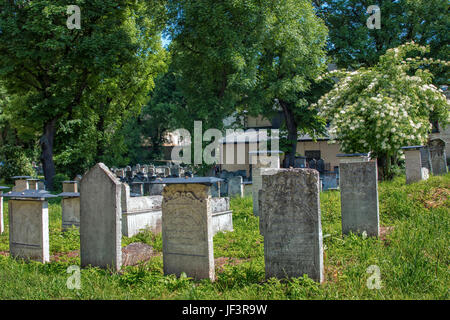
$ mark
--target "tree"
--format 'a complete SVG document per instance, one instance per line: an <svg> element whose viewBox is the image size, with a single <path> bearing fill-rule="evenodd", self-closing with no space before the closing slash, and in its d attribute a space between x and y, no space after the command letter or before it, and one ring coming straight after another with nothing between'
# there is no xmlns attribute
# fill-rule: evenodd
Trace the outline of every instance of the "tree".
<svg viewBox="0 0 450 320"><path fill-rule="evenodd" d="M325 122L317 116L317 111L309 108L310 102L327 88L327 81L317 82L313 81L326 69L325 45L327 34L327 30L323 23L316 15L310 1L289 1L272 1L266 14L267 24L262 43L260 58L258 62L258 84L253 98L260 102L251 104L250 112L254 114L261 113L265 115L270 115L279 108L283 111L288 136L286 136L291 147L288 155L289 165L293 166L296 152L298 132L307 133L315 136L325 132Z"/></svg>
<svg viewBox="0 0 450 320"><path fill-rule="evenodd" d="M428 56L437 59L446 59L449 55L449 41L448 28L449 20L447 0L411 0L383 1L375 2L371 0L316 0L314 3L318 11L319 16L324 20L329 30L328 52L340 68L349 68L357 69L363 66L370 67L377 64L379 57L385 53L387 49L396 47L406 42L414 41L419 44L430 46ZM381 12L381 29L368 29L366 22L371 13L367 13L367 9L376 3L379 7ZM437 68L429 70L435 75L434 83L445 84L449 76L438 66L434 66Z"/></svg>
<svg viewBox="0 0 450 320"><path fill-rule="evenodd" d="M76 119L83 119L86 114L97 118L97 133L107 131L105 117L117 110L113 108L112 103L121 110L140 104L152 85L152 79L161 67L162 49L160 43L160 31L163 27L163 18L164 9L162 1L109 0L99 1L90 1L78 0L69 2L81 6L81 29L69 30L66 25L68 1L39 1L3 1L0 5L0 76L9 94L16 97L8 107L15 127L32 129L40 135L41 156L47 187L51 189L55 168L53 157L55 147L55 136L61 122Z"/></svg>
<svg viewBox="0 0 450 320"><path fill-rule="evenodd" d="M275 107L282 107L293 150L291 160L293 164L298 128L304 132L317 133L323 131L324 125L319 118L307 108L307 96L311 96L311 83L326 66L324 47L327 33L325 25L316 16L310 1L293 1L227 0L221 1L203 0L197 1L184 0L172 2L171 10L173 19L171 30L174 69L179 73L179 87L186 100L186 110L191 119L203 120L205 127L223 128L222 120L236 111L248 111L252 114L270 115Z"/></svg>
<svg viewBox="0 0 450 320"><path fill-rule="evenodd" d="M386 54L382 55L378 63L370 68L362 68L352 72L336 72L332 75L342 78L329 93L323 96L313 108L319 107L322 116L331 121L330 133L335 135L336 139L340 141L342 151L350 153L359 152L372 152L379 160L383 177L388 179L392 177L391 162L397 160L401 146L425 144L431 129L430 120L438 120L444 125L449 122L448 102L443 92L432 84L432 75L426 68L437 63L449 67L449 62L418 57L427 53L428 49L412 42L392 49L388 49Z"/></svg>

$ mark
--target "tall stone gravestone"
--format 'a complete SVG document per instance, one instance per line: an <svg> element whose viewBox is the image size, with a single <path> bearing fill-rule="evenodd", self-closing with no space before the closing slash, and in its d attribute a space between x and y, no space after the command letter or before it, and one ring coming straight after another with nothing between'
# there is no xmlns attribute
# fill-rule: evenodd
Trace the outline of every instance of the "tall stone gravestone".
<svg viewBox="0 0 450 320"><path fill-rule="evenodd" d="M213 281L215 277L214 265L212 212L210 187L212 183L217 182L217 178L200 178L182 179L173 178L173 182L167 182L163 193L162 216L163 258L164 275L174 274L178 276L184 271L188 277L196 279L209 279ZM165 179L166 182L172 179Z"/></svg>
<svg viewBox="0 0 450 320"><path fill-rule="evenodd" d="M74 226L79 228L80 224L80 194L78 191L78 181L63 181L63 192L57 196L63 197L61 202L62 212L62 228L64 231Z"/></svg>
<svg viewBox="0 0 450 320"><path fill-rule="evenodd" d="M234 177L230 177L228 180L228 196L231 197L244 197L244 192L243 177L241 176L236 176Z"/></svg>
<svg viewBox="0 0 450 320"><path fill-rule="evenodd" d="M262 187L260 191L260 228L264 238L264 250L266 278L274 277L281 278L302 276L306 274L315 281L322 282L324 270L323 263L322 229L321 224L319 189L319 172L311 169L261 169Z"/></svg>
<svg viewBox="0 0 450 320"><path fill-rule="evenodd" d="M428 179L429 175L428 169L424 165L423 156L426 155L423 151L424 147L422 146L408 146L400 148L404 151L405 158L406 176L406 183L408 184Z"/></svg>
<svg viewBox="0 0 450 320"><path fill-rule="evenodd" d="M345 156L340 160L340 166L339 170L340 174L341 210L342 220L342 230L343 234L347 234L351 232L361 234L365 231L368 236L379 236L379 215L378 192L378 176L376 159L369 161L358 156L351 160L347 160ZM359 157L360 161L356 161Z"/></svg>
<svg viewBox="0 0 450 320"><path fill-rule="evenodd" d="M26 190L22 191L14 191L3 195L10 198L8 202L9 214L9 247L11 257L35 260L44 263L50 261L49 249L48 204L47 199L56 197L43 190Z"/></svg>
<svg viewBox="0 0 450 320"><path fill-rule="evenodd" d="M121 203L121 183L107 168L103 163L98 163L84 176L81 182L80 195L81 200L80 221L80 238L81 244L80 251L82 267L90 265L98 267L116 270L120 270L122 262L121 239L122 234L121 225L121 218L122 214Z"/></svg>
<svg viewBox="0 0 450 320"><path fill-rule="evenodd" d="M433 139L428 144L430 152L431 157L432 169L432 173L435 175L441 175L445 174L449 171L448 170L446 162L446 155L445 148L446 142L441 139Z"/></svg>
<svg viewBox="0 0 450 320"><path fill-rule="evenodd" d="M249 153L250 163L252 167L252 188L253 208L253 212L256 217L260 214L258 213L259 207L259 191L262 187L262 181L261 177L260 170L264 168L273 168L275 169L280 168L280 157L282 153L281 151L251 151Z"/></svg>

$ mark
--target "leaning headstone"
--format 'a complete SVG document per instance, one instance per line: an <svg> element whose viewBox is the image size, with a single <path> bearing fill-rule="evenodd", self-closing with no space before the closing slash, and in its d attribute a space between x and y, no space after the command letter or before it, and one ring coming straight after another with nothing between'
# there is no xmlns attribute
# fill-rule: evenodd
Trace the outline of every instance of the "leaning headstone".
<svg viewBox="0 0 450 320"><path fill-rule="evenodd" d="M422 157L423 153L422 150L424 149L423 146L408 146L400 148L404 151L405 158L406 176L406 183L408 184L428 179L429 174L428 173L428 169L422 166L424 163Z"/></svg>
<svg viewBox="0 0 450 320"><path fill-rule="evenodd" d="M359 162L353 161L347 161L344 156L341 160L339 169L340 175L341 208L342 222L342 233L347 234L351 232L359 234L365 233L369 236L379 236L379 213L378 190L378 176L376 159L368 161L363 160Z"/></svg>
<svg viewBox="0 0 450 320"><path fill-rule="evenodd" d="M57 195L63 198L61 202L62 212L62 230L65 231L73 226L79 228L80 226L80 194L78 191L78 181L62 181L63 188L63 192Z"/></svg>
<svg viewBox="0 0 450 320"><path fill-rule="evenodd" d="M121 223L122 214L121 203L121 183L107 168L103 163L98 163L84 176L81 182L80 195L81 202L80 211L80 245L81 266L92 266L116 270L120 270L122 261L121 252L121 238L122 234Z"/></svg>
<svg viewBox="0 0 450 320"><path fill-rule="evenodd" d="M228 179L228 196L231 197L244 197L244 192L243 177L239 176L235 176Z"/></svg>
<svg viewBox="0 0 450 320"><path fill-rule="evenodd" d="M209 279L213 281L215 277L214 263L213 244L212 207L210 200L210 185L220 180L216 178L192 178L190 179L178 178L163 179L166 186L163 193L162 216L163 260L164 275L174 274L178 276L184 272L187 276L196 279Z"/></svg>
<svg viewBox="0 0 450 320"><path fill-rule="evenodd" d="M34 260L44 263L50 261L49 250L48 199L57 197L43 190L26 190L22 191L5 193L4 197L9 197L8 205L9 211L9 243L10 255L13 257Z"/></svg>
<svg viewBox="0 0 450 320"><path fill-rule="evenodd" d="M9 189L8 187L0 186L0 233L1 235L4 231L4 226L3 209L3 191Z"/></svg>
<svg viewBox="0 0 450 320"><path fill-rule="evenodd" d="M430 152L431 157L432 169L432 173L435 175L442 175L447 173L448 171L446 160L446 154L445 150L446 142L441 139L433 139L428 144Z"/></svg>
<svg viewBox="0 0 450 320"><path fill-rule="evenodd" d="M252 187L253 209L254 216L258 216L259 191L262 187L262 183L260 171L263 168L280 168L280 157L283 153L280 151L250 151L249 154L250 162L252 166Z"/></svg>
<svg viewBox="0 0 450 320"><path fill-rule="evenodd" d="M264 251L266 278L275 277L279 278L300 277L306 274L315 281L322 282L324 277L322 235L319 190L319 174L316 170L308 169L261 169L262 187L260 191L260 228L264 238Z"/></svg>

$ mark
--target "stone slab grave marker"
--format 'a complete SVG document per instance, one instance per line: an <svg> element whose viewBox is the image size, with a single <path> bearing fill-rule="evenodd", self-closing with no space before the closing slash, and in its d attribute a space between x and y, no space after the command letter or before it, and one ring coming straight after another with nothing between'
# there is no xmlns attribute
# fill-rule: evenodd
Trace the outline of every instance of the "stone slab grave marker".
<svg viewBox="0 0 450 320"><path fill-rule="evenodd" d="M8 202L9 214L9 244L11 257L35 260L44 263L50 261L49 248L48 199L58 197L43 190L25 190L17 192L7 192L4 196L10 198Z"/></svg>
<svg viewBox="0 0 450 320"><path fill-rule="evenodd" d="M32 190L39 190L39 183L40 179L30 178L32 179L27 179L29 188L27 189Z"/></svg>
<svg viewBox="0 0 450 320"><path fill-rule="evenodd" d="M62 210L62 230L64 231L74 226L78 228L80 227L80 194L78 191L78 181L62 181L63 188L63 192L57 195L62 198L61 204Z"/></svg>
<svg viewBox="0 0 450 320"><path fill-rule="evenodd" d="M15 180L15 185L12 190L14 192L18 192L22 191L30 189L29 188L29 183L28 179L32 179L32 177L30 176L15 176L11 178Z"/></svg>
<svg viewBox="0 0 450 320"><path fill-rule="evenodd" d="M103 163L98 163L85 174L81 182L80 191L80 243L81 267L91 266L115 270L120 270L122 264L121 249L121 241L122 233L121 220L122 216L121 201L121 183L107 168Z"/></svg>
<svg viewBox="0 0 450 320"><path fill-rule="evenodd" d="M324 278L322 235L319 188L319 172L312 169L296 169L261 169L262 185L259 201L260 217L260 226L261 232L264 237L264 251L266 278L274 277L278 278L299 277L305 274L315 281L322 282Z"/></svg>
<svg viewBox="0 0 450 320"><path fill-rule="evenodd" d="M233 176L235 177L230 177L228 180L228 196L231 197L244 197L244 192L243 177L241 176Z"/></svg>
<svg viewBox="0 0 450 320"><path fill-rule="evenodd" d="M424 146L409 146L400 148L404 151L405 156L406 178L406 183L408 184L416 182L423 180L427 180L429 176L429 172L427 168L423 167L424 163L423 158L424 154L423 152Z"/></svg>
<svg viewBox="0 0 450 320"><path fill-rule="evenodd" d="M4 226L3 209L3 191L9 189L8 187L0 186L0 233L1 235L4 231Z"/></svg>
<svg viewBox="0 0 450 320"><path fill-rule="evenodd" d="M280 168L280 156L284 153L281 151L250 151L249 154L250 163L252 167L252 187L253 209L254 216L258 216L258 206L259 202L258 200L259 194L259 190L261 190L262 184L261 176L260 171L263 168Z"/></svg>
<svg viewBox="0 0 450 320"><path fill-rule="evenodd" d="M433 175L442 175L447 173L448 171L446 160L446 153L445 149L446 143L441 139L434 139L430 141L428 145L430 153L432 166L432 171Z"/></svg>
<svg viewBox="0 0 450 320"><path fill-rule="evenodd" d="M378 190L378 176L377 163L376 159L372 160L365 156L352 154L350 155L337 155L341 158L339 171L340 175L341 209L342 221L342 233L347 234L351 232L358 234L366 233L369 236L379 236L379 213Z"/></svg>
<svg viewBox="0 0 450 320"><path fill-rule="evenodd" d="M149 196L131 197L130 194L130 188L125 182L122 185L122 234L127 237L131 237L137 234L144 229L150 230L155 234L161 232L161 225L162 213L161 209L162 199L162 195Z"/></svg>
<svg viewBox="0 0 450 320"><path fill-rule="evenodd" d="M165 186L163 194L162 217L163 259L164 275L174 274L178 277L184 271L188 277L196 279L210 279L212 282L215 278L213 244L212 210L210 200L210 185L221 180L214 178L193 178L189 179L179 178L169 178L164 180Z"/></svg>

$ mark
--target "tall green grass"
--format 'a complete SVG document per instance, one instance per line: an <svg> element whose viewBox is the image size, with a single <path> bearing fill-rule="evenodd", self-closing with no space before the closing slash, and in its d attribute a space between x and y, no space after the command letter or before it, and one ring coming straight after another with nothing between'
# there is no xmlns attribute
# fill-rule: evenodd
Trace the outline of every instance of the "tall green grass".
<svg viewBox="0 0 450 320"><path fill-rule="evenodd" d="M79 256L68 256L68 252L79 250L79 234L76 228L62 234L61 227L61 211L59 200L52 200L49 205L50 227L50 255L58 254L59 260L46 264L17 260L0 255L0 299L449 299L450 275L449 269L450 193L450 174L440 177L432 177L426 181L405 186L405 177L379 184L380 216L381 226L394 227L385 239L367 238L355 235L341 236L340 193L335 191L321 193L321 207L323 234L325 275L326 281L320 285L305 277L282 280L273 279L265 280L263 238L258 231L258 219L252 215L252 198L232 199L234 232L220 233L214 237L214 256L220 260L227 259L228 263L216 270L216 281L195 281L187 277L163 276L162 255L157 255L146 263L126 268L115 274L96 268L81 269L81 290L69 290L65 284L70 275L66 271L70 265L80 265ZM122 245L138 241L152 245L156 252L162 252L162 236L144 232L132 238L123 238ZM366 284L370 274L365 271L372 265L379 266L381 274L381 289L369 289ZM5 233L0 236L0 251L9 251L7 226ZM8 225L8 206L6 200L4 205L6 225Z"/></svg>

